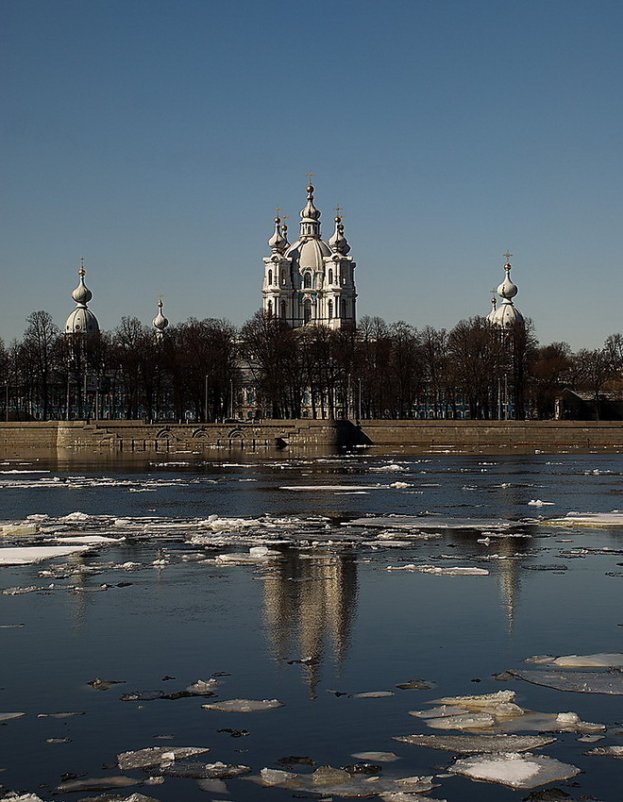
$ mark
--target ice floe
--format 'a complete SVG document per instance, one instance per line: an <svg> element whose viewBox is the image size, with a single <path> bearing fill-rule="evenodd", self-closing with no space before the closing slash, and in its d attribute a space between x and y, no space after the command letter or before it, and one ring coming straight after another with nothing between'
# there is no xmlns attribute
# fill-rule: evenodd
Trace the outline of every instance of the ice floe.
<svg viewBox="0 0 623 802"><path fill-rule="evenodd" d="M569 512L566 516L559 518L551 519L541 522L549 526L601 527L623 527L623 512L614 511L609 513L587 513Z"/></svg>
<svg viewBox="0 0 623 802"><path fill-rule="evenodd" d="M531 789L551 782L570 779L579 773L580 769L572 765L563 763L553 758L542 756L536 756L530 753L503 753L490 755L480 755L459 759L447 770L452 773L465 776L471 779L498 783L516 789Z"/></svg>
<svg viewBox="0 0 623 802"><path fill-rule="evenodd" d="M26 565L60 557L65 557L74 554L81 553L88 550L90 546L84 545L77 545L75 546L32 546L0 548L0 566L21 565Z"/></svg>
<svg viewBox="0 0 623 802"><path fill-rule="evenodd" d="M283 703L276 699L252 700L254 699L231 699L202 705L203 709L222 712L246 713L253 712L258 712L282 707Z"/></svg>
<svg viewBox="0 0 623 802"><path fill-rule="evenodd" d="M534 684L552 688L557 690L584 693L591 693L613 695L623 695L623 671L586 672L574 671L570 672L538 670L516 670L510 669L507 673L511 676Z"/></svg>
<svg viewBox="0 0 623 802"><path fill-rule="evenodd" d="M280 787L324 796L353 797L362 797L379 796L385 800L395 800L406 799L417 802L417 794L425 793L436 787L432 776L416 776L397 778L387 778L376 775L370 776L350 772L343 768L336 768L329 766L321 766L310 774L305 774L268 768L262 769L259 775L248 778L265 786L272 787Z"/></svg>
<svg viewBox="0 0 623 802"><path fill-rule="evenodd" d="M164 763L170 763L174 761L188 758L207 753L210 749L206 747L147 747L139 750L124 752L117 756L117 762L120 770L125 771L142 768L155 768Z"/></svg>
<svg viewBox="0 0 623 802"><path fill-rule="evenodd" d="M479 753L514 752L520 752L538 749L555 742L554 737L503 734L467 735L416 735L395 736L394 740L412 745L464 754Z"/></svg>
<svg viewBox="0 0 623 802"><path fill-rule="evenodd" d="M465 731L469 732L486 730L492 734L523 732L558 732L591 733L603 732L606 727L602 724L583 721L576 712L547 713L525 710L516 704L514 691L506 690L488 694L448 697L443 697L433 701L439 706L423 711L410 711L410 715L424 719L429 727L435 729Z"/></svg>
<svg viewBox="0 0 623 802"><path fill-rule="evenodd" d="M597 653L589 655L568 655L555 657L547 655L535 656L526 659L526 662L541 665L554 665L561 668L623 668L623 654L619 653Z"/></svg>
<svg viewBox="0 0 623 802"><path fill-rule="evenodd" d="M596 756L610 756L618 758L623 758L623 746L619 745L610 745L612 746L596 747L586 752L587 755Z"/></svg>
<svg viewBox="0 0 623 802"><path fill-rule="evenodd" d="M489 570L475 567L463 567L455 566L451 567L430 565L426 564L422 565L418 565L410 563L400 566L387 566L386 571L406 571L448 576L489 576Z"/></svg>

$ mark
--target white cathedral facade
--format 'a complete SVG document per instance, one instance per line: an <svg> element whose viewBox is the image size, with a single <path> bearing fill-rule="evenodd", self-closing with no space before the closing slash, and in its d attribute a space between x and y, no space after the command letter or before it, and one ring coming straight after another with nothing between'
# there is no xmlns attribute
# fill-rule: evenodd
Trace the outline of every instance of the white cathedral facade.
<svg viewBox="0 0 623 802"><path fill-rule="evenodd" d="M307 202L300 214L300 237L291 245L287 239L287 227L280 217L276 217L273 236L267 241L272 253L263 259L264 265L263 295L262 311L268 316L281 319L294 328L305 326L320 325L335 329L354 329L356 321L356 294L354 272L356 264L349 255L350 247L344 235L344 226L338 213L335 218L335 226L332 236L326 241L321 239L319 219L322 213L314 206L314 187L310 184L307 188Z"/></svg>

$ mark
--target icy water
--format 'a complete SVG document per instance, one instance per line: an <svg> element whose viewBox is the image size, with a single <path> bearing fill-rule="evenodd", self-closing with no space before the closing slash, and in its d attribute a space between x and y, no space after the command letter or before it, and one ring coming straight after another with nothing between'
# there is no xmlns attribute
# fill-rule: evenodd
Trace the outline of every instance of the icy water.
<svg viewBox="0 0 623 802"><path fill-rule="evenodd" d="M623 674L617 661L623 651L623 514L623 458L616 456L447 457L397 459L357 457L241 462L154 462L127 466L51 466L13 462L0 465L0 546L21 560L28 547L79 544L75 537L106 537L82 552L28 565L0 565L0 790L35 794L44 800L125 799L135 792L160 801L335 799L347 794L390 800L445 799L449 801L568 799L621 800L623 787ZM483 742L464 739L505 733L547 737L524 758L482 758ZM452 720L409 715L438 707L438 698L504 692L504 698L460 708ZM232 712L202 707L233 699L278 700L282 705L256 712ZM452 771L465 765L469 746L497 781L485 783ZM143 768L117 762L119 753L159 746L165 754ZM604 655L594 666L525 662L532 656ZM460 741L407 743L394 738L413 735L462 737ZM606 514L578 527L576 517L553 523L571 512ZM180 746L210 750L192 757L166 755ZM538 756L557 760L537 776ZM433 778L404 784L403 777ZM547 684L532 684L509 671ZM518 790L502 783L524 782Z"/></svg>

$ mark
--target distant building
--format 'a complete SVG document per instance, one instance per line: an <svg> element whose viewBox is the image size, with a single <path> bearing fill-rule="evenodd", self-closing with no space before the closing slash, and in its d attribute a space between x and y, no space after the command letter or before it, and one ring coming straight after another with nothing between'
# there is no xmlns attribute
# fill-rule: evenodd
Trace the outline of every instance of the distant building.
<svg viewBox="0 0 623 802"><path fill-rule="evenodd" d="M262 309L266 315L285 320L289 326L296 328L308 325L322 325L333 329L354 328L356 321L356 294L354 278L355 261L348 255L350 247L344 235L344 227L340 215L336 214L334 232L327 241L321 239L319 219L322 213L314 206L314 187L310 184L307 188L307 202L300 214L300 231L298 240L291 245L287 240L287 228L280 217L276 217L273 236L267 241L272 254L264 258L264 279L262 289L263 302Z"/></svg>

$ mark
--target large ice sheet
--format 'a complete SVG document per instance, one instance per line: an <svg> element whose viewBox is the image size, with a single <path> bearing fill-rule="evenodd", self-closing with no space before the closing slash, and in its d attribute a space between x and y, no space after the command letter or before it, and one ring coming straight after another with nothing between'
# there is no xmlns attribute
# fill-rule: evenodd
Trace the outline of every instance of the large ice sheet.
<svg viewBox="0 0 623 802"><path fill-rule="evenodd" d="M460 759L448 769L451 773L465 776L471 779L498 783L517 789L531 789L551 782L570 779L579 773L580 769L572 765L563 763L550 757L536 756L530 753L502 753L491 755L479 755Z"/></svg>
<svg viewBox="0 0 623 802"><path fill-rule="evenodd" d="M0 548L0 566L21 565L31 564L54 558L67 556L83 552L91 548L87 545L77 545L75 546L31 546Z"/></svg>
<svg viewBox="0 0 623 802"><path fill-rule="evenodd" d="M570 512L564 517L546 520L539 522L545 525L550 526L596 527L623 527L623 512L614 511L609 513L586 513Z"/></svg>
<svg viewBox="0 0 623 802"><path fill-rule="evenodd" d="M518 752L528 751L540 748L555 742L555 737L500 734L486 735L415 735L395 736L394 740L413 745L465 754L477 753Z"/></svg>
<svg viewBox="0 0 623 802"><path fill-rule="evenodd" d="M547 655L541 655L528 658L525 662L542 665L554 665L561 668L623 668L623 654L619 653L597 653L589 655L568 655L555 657Z"/></svg>
<svg viewBox="0 0 623 802"><path fill-rule="evenodd" d="M613 695L623 695L623 671L582 672L576 671L570 672L560 671L512 670L507 671L510 675L531 683L564 691Z"/></svg>

